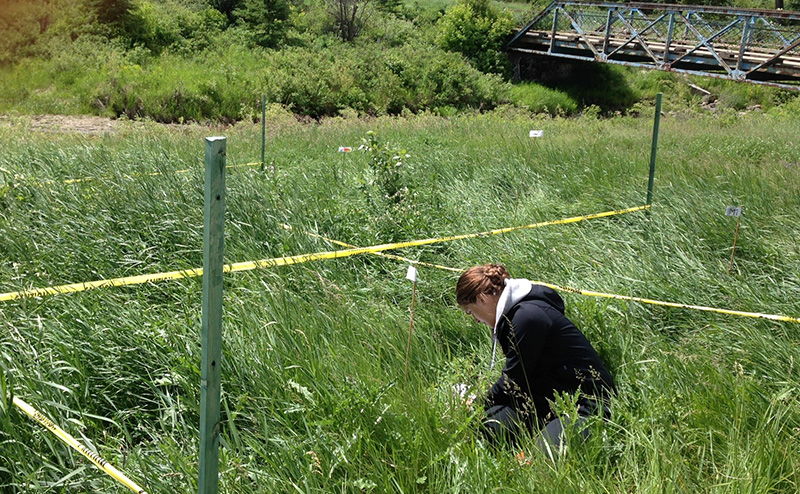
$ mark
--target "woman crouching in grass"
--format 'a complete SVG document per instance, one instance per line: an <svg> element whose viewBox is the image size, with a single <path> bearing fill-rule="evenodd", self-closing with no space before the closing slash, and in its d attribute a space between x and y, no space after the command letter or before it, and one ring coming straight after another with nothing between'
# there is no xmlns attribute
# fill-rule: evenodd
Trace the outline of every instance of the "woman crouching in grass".
<svg viewBox="0 0 800 494"><path fill-rule="evenodd" d="M458 306L478 322L488 325L507 358L500 377L489 390L485 404L487 417L483 424L485 433L493 444L500 438L513 442L523 426L531 433L538 434L537 447L550 455L563 447L567 428L575 427L584 438L589 432L580 426L590 414L608 414L608 399L615 391L613 380L601 359L582 332L564 314L564 301L554 290L542 285L532 284L528 279L512 279L503 265L489 264L470 268L461 275L457 283L456 292ZM563 394L578 395L576 413L557 417L552 408L557 396Z"/></svg>

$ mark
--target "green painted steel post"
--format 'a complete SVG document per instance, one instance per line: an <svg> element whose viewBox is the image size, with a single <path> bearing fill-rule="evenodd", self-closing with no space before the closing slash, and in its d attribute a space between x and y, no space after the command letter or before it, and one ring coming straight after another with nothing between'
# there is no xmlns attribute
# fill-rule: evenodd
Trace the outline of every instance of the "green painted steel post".
<svg viewBox="0 0 800 494"><path fill-rule="evenodd" d="M266 104L266 95L262 95L262 114L261 129L262 133L261 138L262 136L261 147L261 171L265 171L265 126Z"/></svg>
<svg viewBox="0 0 800 494"><path fill-rule="evenodd" d="M199 467L199 494L214 494L218 493L219 432L222 341L223 268L225 199L226 139L222 137L206 137L205 163L204 248L202 320L201 336L202 344Z"/></svg>
<svg viewBox="0 0 800 494"><path fill-rule="evenodd" d="M650 166L648 186L646 205L651 205L653 192L656 158L658 141L659 127L661 113L662 97L662 93L658 93L656 99L656 103L651 151Z"/></svg>

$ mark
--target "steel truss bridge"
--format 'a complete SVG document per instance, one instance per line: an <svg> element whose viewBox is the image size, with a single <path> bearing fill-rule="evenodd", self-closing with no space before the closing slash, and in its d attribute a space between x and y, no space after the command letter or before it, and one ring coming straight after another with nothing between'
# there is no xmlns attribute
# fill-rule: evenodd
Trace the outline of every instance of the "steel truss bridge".
<svg viewBox="0 0 800 494"><path fill-rule="evenodd" d="M579 1L554 1L526 26L517 32L506 45L506 50L512 53L542 55L617 64L735 80L800 90L800 12L646 3L614 3Z"/></svg>

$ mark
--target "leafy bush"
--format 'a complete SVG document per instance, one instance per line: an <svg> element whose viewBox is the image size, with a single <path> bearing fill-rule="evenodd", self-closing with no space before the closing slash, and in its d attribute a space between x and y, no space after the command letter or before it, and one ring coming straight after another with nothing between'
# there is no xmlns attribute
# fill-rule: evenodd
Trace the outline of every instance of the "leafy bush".
<svg viewBox="0 0 800 494"><path fill-rule="evenodd" d="M164 48L177 49L189 53L205 48L213 36L225 27L227 21L224 14L208 5L204 0L139 0L135 2L128 0L24 0L10 0L7 6L0 9L0 29L4 34L0 39L0 64L9 64L30 57L46 58L70 49L72 44L88 36L92 43L109 44L119 44L133 50L143 47L157 54Z"/></svg>
<svg viewBox="0 0 800 494"><path fill-rule="evenodd" d="M512 16L506 11L500 11L490 4L489 0L460 0L457 4L449 8L438 24L441 30L437 40L439 46L446 50L460 52L472 61L479 70L491 73L506 74L510 73L510 64L505 53L501 52L505 38L511 34L515 26Z"/></svg>
<svg viewBox="0 0 800 494"><path fill-rule="evenodd" d="M380 136L375 131L369 130L363 138L359 150L368 155L367 167L358 182L358 189L363 194L362 199L366 206L360 209L373 218L373 225L381 238L387 241L397 241L412 236L427 227L430 216L441 213L436 208L419 202L420 191L416 189L413 178L415 171L409 160L411 156L407 151Z"/></svg>
<svg viewBox="0 0 800 494"><path fill-rule="evenodd" d="M379 115L400 113L405 108L415 111L446 106L465 107L492 107L504 98L505 85L498 77L482 74L471 67L458 55L441 52L426 45L405 45L400 47L383 49L373 45L351 46L336 43L329 47L315 49L295 48L267 54L262 62L271 69L263 71L263 87L269 101L289 104L295 112L315 117L338 114L341 109L352 108L362 113Z"/></svg>
<svg viewBox="0 0 800 494"><path fill-rule="evenodd" d="M796 115L800 115L800 95L796 94L787 95L785 102L781 105L770 109L771 112L781 115L789 116Z"/></svg>
<svg viewBox="0 0 800 494"><path fill-rule="evenodd" d="M260 103L252 74L246 71L240 72L239 65L248 62L247 54L242 50L231 52L225 63L210 65L206 63L204 58L189 59L173 54L164 54L147 66L141 66L122 59L112 60L102 69L106 77L91 90L91 102L99 112L110 116L145 117L164 122L180 122L186 120L205 121L214 120L231 122L256 113ZM216 57L212 52L209 57Z"/></svg>
<svg viewBox="0 0 800 494"><path fill-rule="evenodd" d="M406 45L397 50L399 57L393 58L389 64L393 72L400 77L408 91L405 106L413 111L429 108L437 108L447 106L462 108L470 107L487 109L507 100L507 84L497 75L483 75L464 62L460 56L450 53L442 53L423 46L418 47Z"/></svg>
<svg viewBox="0 0 800 494"><path fill-rule="evenodd" d="M373 131L369 131L362 140L362 145L358 148L369 155L369 165L370 175L364 184L378 193L369 192L370 200L382 206L400 203L409 192L403 180L403 169L405 159L409 157L405 149L396 149L388 142L383 142Z"/></svg>
<svg viewBox="0 0 800 494"><path fill-rule="evenodd" d="M188 4L182 4L146 1L142 1L137 4L136 15L140 21L130 32L131 41L142 45L157 54L164 48L171 48L188 54L204 48L208 46L214 34L219 32L225 27L227 20L223 13L207 6L202 3Z"/></svg>
<svg viewBox="0 0 800 494"><path fill-rule="evenodd" d="M366 39L375 41L387 46L396 47L406 43L433 43L434 36L429 35L430 27L427 31L421 27L405 20L392 13L383 13L379 12L373 20L365 26L362 37Z"/></svg>
<svg viewBox="0 0 800 494"><path fill-rule="evenodd" d="M242 0L207 0L208 5L212 8L216 10L225 15L227 19L229 24L235 23L235 17L234 12L239 6Z"/></svg>
<svg viewBox="0 0 800 494"><path fill-rule="evenodd" d="M375 0L375 3L378 9L384 12L397 12L401 10L403 4L403 0Z"/></svg>

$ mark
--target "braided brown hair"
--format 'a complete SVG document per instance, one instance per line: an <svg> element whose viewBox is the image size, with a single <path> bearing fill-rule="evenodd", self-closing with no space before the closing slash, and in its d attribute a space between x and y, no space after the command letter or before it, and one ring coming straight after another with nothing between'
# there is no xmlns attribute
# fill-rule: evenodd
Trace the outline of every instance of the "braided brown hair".
<svg viewBox="0 0 800 494"><path fill-rule="evenodd" d="M475 303L480 295L483 294L490 296L500 294L504 288L504 280L510 278L510 275L504 266L500 264L487 264L469 268L460 276L456 286L456 295L458 305L462 306Z"/></svg>

